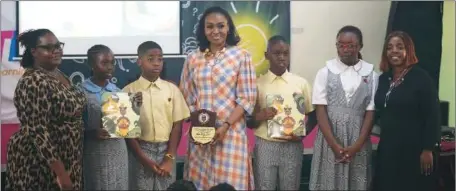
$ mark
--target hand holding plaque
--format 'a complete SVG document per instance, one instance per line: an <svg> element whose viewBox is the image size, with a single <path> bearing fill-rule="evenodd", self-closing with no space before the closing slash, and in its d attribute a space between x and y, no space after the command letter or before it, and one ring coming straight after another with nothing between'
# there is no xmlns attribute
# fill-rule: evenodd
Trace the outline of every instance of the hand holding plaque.
<svg viewBox="0 0 456 191"><path fill-rule="evenodd" d="M206 144L210 143L213 139L216 133L215 123L216 121L216 113L205 109L204 109L193 112L190 117L191 122L190 133L192 139L195 144Z"/></svg>

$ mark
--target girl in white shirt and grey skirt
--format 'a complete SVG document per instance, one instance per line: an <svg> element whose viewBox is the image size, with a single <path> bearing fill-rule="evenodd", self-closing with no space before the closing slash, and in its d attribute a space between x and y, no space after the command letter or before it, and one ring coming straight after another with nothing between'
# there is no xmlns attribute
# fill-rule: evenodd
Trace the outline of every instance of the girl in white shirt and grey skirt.
<svg viewBox="0 0 456 191"><path fill-rule="evenodd" d="M359 52L363 45L361 30L354 26L345 26L338 31L336 45L338 58L327 61L325 67L319 70L314 81L312 103L316 109L319 128L314 147L310 180L310 190L367 190L371 179L371 151L370 132L373 126L374 106L374 96L376 89L378 76L374 71L373 65L362 60Z"/></svg>

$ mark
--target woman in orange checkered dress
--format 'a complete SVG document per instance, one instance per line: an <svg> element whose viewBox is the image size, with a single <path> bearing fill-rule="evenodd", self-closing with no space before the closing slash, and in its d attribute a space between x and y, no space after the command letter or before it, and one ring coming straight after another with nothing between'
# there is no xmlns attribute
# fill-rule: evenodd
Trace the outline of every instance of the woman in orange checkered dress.
<svg viewBox="0 0 456 191"><path fill-rule="evenodd" d="M246 125L244 114L252 114L255 103L257 92L255 80L256 76L250 54L245 50L236 46L240 40L232 20L227 11L219 7L211 7L205 11L199 23L199 27L197 31L197 39L199 43L199 48L188 55L181 77L181 89L191 112L206 109L217 113L216 127L216 135L213 142L209 145L195 145L192 141L189 145L184 178L194 182L198 190L206 190L215 185L225 182L232 185L238 190L253 190L253 179L251 159L248 150L248 139L245 131Z"/></svg>

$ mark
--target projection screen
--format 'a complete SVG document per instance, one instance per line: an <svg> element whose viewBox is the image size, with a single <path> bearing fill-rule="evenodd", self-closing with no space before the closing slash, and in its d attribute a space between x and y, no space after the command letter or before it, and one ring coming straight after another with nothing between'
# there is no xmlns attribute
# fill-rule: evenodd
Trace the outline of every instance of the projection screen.
<svg viewBox="0 0 456 191"><path fill-rule="evenodd" d="M180 54L180 16L179 1L18 1L18 33L31 29L47 28L53 31L60 40L65 43L64 53L66 56L79 55L85 55L88 49L95 44L103 44L109 46L115 54L122 55L135 55L139 44L145 41L151 40L155 41L161 45L165 54ZM22 54L22 48L19 48L19 54Z"/></svg>

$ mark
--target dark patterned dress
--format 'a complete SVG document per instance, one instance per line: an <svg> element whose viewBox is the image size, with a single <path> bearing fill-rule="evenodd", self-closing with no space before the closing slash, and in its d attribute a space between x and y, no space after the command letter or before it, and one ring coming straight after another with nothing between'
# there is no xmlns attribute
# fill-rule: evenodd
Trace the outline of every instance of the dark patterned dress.
<svg viewBox="0 0 456 191"><path fill-rule="evenodd" d="M14 102L21 127L19 131L12 136L9 142L7 151L6 190L59 190L55 175L50 168L50 164L54 161L61 160L69 174L75 190L81 190L82 176L81 162L82 160L82 133L83 127L82 114L86 99L83 92L72 86L68 87L55 78L40 70L34 69L27 69L19 81L15 91Z"/></svg>

